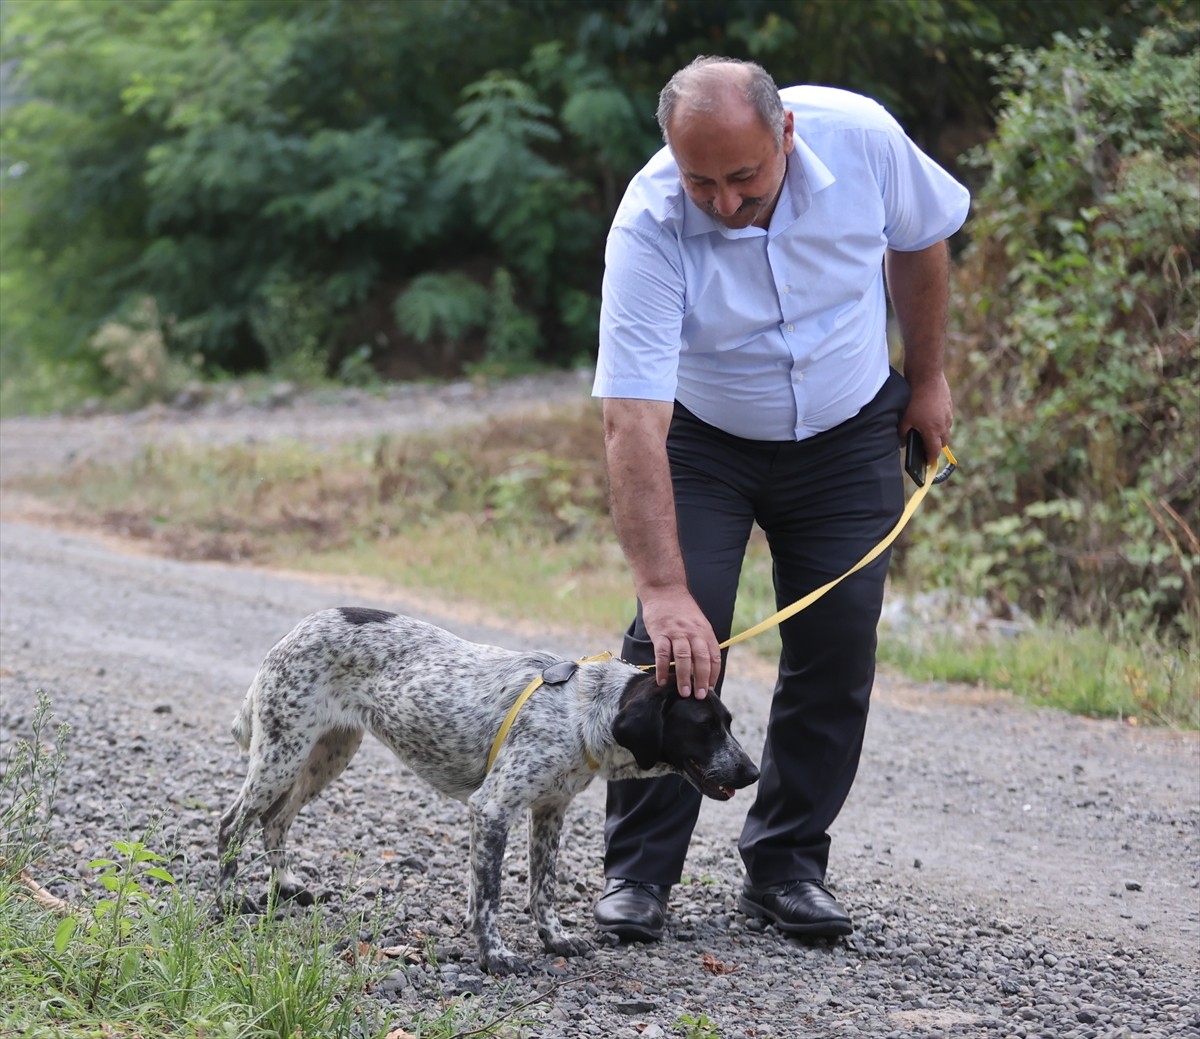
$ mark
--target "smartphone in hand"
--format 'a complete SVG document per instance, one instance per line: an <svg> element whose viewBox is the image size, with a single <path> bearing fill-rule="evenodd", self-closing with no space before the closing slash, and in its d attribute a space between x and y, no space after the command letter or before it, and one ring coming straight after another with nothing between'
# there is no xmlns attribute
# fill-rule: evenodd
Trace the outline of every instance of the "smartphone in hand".
<svg viewBox="0 0 1200 1039"><path fill-rule="evenodd" d="M905 449L904 469L919 487L924 486L928 464L923 438L917 429L911 428L907 434Z"/></svg>

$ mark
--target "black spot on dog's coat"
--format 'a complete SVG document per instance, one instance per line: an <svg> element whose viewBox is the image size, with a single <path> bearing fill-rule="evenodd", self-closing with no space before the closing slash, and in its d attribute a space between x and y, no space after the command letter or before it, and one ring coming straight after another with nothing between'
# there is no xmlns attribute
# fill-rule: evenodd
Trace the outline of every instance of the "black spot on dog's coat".
<svg viewBox="0 0 1200 1039"><path fill-rule="evenodd" d="M382 610L360 607L340 607L339 612L348 623L358 626L377 623L386 623L396 617L394 613Z"/></svg>

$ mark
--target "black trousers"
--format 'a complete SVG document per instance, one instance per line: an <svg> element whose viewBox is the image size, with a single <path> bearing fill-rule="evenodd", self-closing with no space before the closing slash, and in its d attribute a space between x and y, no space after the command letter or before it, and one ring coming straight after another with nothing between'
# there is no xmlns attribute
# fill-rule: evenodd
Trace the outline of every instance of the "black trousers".
<svg viewBox="0 0 1200 1039"><path fill-rule="evenodd" d="M903 477L899 459L898 423L910 397L907 383L894 371L874 400L853 419L801 442L764 442L734 437L704 423L677 403L667 439L680 540L691 591L722 642L729 637L739 576L753 523L762 527L770 548L778 609L782 608L849 569L892 528L903 508ZM830 843L827 831L847 798L859 763L875 669L876 631L890 552L885 554L780 626L782 650L760 767L762 774L738 844L749 880L756 885L825 877ZM605 861L606 876L667 885L679 882L702 796L684 779L673 776L608 784ZM640 665L654 661L639 607L622 645L624 658Z"/></svg>

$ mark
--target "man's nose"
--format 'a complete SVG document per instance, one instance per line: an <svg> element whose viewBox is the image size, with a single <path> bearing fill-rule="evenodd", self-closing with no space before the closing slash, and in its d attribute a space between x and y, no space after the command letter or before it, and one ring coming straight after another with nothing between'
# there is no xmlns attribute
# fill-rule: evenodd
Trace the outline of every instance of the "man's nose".
<svg viewBox="0 0 1200 1039"><path fill-rule="evenodd" d="M717 190L713 203L714 207L721 216L730 217L738 211L743 201L740 195L734 189Z"/></svg>

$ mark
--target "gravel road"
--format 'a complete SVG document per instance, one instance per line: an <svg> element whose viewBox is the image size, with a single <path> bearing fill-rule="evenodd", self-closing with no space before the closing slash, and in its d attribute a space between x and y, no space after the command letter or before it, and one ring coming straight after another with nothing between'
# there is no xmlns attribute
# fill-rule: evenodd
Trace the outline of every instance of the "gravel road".
<svg viewBox="0 0 1200 1039"><path fill-rule="evenodd" d="M526 1035L555 1039L684 1036L683 1019L705 1017L720 1037L1045 1037L1200 1037L1200 744L1196 737L1028 708L998 693L953 686L916 685L886 674L880 678L858 782L835 830L829 883L856 919L855 935L837 943L802 944L745 918L735 907L742 874L735 841L747 799L705 804L684 882L673 891L667 934L659 945L612 946L592 926L590 908L601 883L603 788L595 783L572 805L564 838L559 882L563 916L597 944L589 957L565 963L542 954L523 908L524 833L513 833L502 925L515 950L535 963L532 976L502 983L479 974L465 929L465 808L426 789L370 741L328 797L307 808L294 829L300 871L337 894L325 912L356 911L381 898L385 942L436 945L436 960L397 968L374 992L398 1028L456 995L488 1013L531 999ZM43 877L63 897L89 882L85 863L160 817L164 839L187 851L196 885L212 880L216 819L238 788L244 768L227 726L262 655L303 614L350 602L411 613L480 641L580 655L608 648L589 635L487 616L372 582L319 579L243 566L182 563L141 554L128 545L55 527L51 515L0 484L0 745L27 734L39 688L72 730L54 837L61 847ZM547 396L587 392L584 380L571 376L488 391L467 386L418 391L377 404L297 401L268 410L216 405L195 413L0 422L0 480L173 435L217 439L377 435L536 406ZM760 746L771 673L745 654L734 659L725 694L746 747ZM242 879L259 885L266 875L250 868Z"/></svg>

